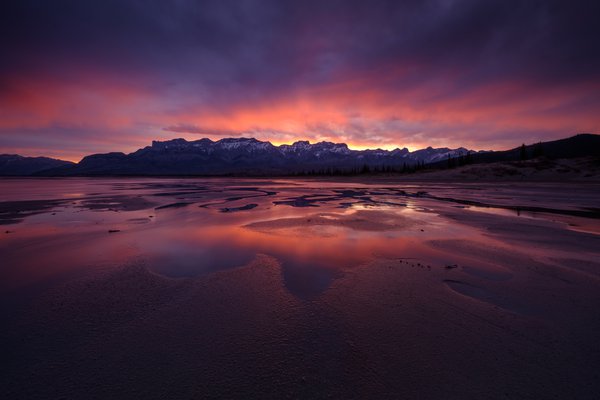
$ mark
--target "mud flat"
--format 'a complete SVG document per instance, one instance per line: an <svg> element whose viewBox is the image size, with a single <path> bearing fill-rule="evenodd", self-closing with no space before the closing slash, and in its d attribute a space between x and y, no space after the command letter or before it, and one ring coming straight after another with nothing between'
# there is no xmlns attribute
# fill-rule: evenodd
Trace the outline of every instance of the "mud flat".
<svg viewBox="0 0 600 400"><path fill-rule="evenodd" d="M594 187L556 185L413 183L409 184L314 181L170 180L125 180L64 183L79 195L64 199L49 191L21 201L40 201L38 208L27 202L21 211L13 191L5 234L0 238L2 318L4 328L0 334L5 369L0 386L7 398L258 398L595 399L600 391L600 225L592 210L599 197ZM512 208L541 207L548 212L518 211ZM161 207L184 202L182 207Z"/></svg>

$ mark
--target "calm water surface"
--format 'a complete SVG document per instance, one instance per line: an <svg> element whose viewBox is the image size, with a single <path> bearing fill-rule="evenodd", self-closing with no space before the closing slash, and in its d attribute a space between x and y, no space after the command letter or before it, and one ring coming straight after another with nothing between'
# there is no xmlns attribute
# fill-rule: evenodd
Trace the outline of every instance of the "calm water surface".
<svg viewBox="0 0 600 400"><path fill-rule="evenodd" d="M422 244L427 241L450 239L477 239L492 242L480 229L443 216L447 210L460 210L470 214L489 213L501 216L563 221L566 229L596 230L598 225L593 210L598 198L589 195L591 187L566 192L549 185L532 188L510 185L399 185L290 180L212 179L50 179L0 180L0 215L4 230L0 243L2 259L2 290L9 292L132 263L140 263L157 273L171 277L190 277L245 265L261 253L276 257L282 264L286 288L299 297L310 298L326 290L334 279L374 258L413 259L427 267L455 264L461 260L460 254L449 256ZM551 213L521 211L513 207L540 207L541 202Z"/></svg>
<svg viewBox="0 0 600 400"><path fill-rule="evenodd" d="M8 372L0 377L0 387L13 398L249 398L249 392L263 398L597 398L600 324L600 186L592 183L480 183L405 183L378 178L371 180L147 179L75 179L0 179L0 318L5 326L0 337Z"/></svg>

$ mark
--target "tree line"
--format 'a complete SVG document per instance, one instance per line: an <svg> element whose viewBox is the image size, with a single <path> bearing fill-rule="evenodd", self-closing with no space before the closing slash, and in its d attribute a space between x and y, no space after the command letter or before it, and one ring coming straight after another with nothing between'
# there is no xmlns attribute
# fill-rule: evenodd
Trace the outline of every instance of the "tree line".
<svg viewBox="0 0 600 400"><path fill-rule="evenodd" d="M351 176L362 175L385 174L403 174L414 173L422 170L426 168L426 164L422 161L415 163L405 163L392 165L384 164L372 165L366 163L360 166L346 167L325 167L299 170L292 173L291 176Z"/></svg>

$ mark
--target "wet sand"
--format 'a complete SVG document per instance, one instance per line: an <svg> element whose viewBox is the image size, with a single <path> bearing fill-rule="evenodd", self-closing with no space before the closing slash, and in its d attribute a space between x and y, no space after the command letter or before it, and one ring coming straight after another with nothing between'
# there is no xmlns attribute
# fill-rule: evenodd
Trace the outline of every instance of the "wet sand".
<svg viewBox="0 0 600 400"><path fill-rule="evenodd" d="M599 201L597 187L576 185L569 190L562 184L519 185L395 184L289 181L270 182L167 180L163 182L117 180L69 183L80 188L80 195L61 200L58 193L45 193L52 205L32 193L22 201L42 201L44 208L19 210L18 199L11 199L12 221L0 242L4 330L1 335L7 368L0 381L7 398L258 398L596 399L600 389L600 222L593 212ZM536 206L546 212L515 211Z"/></svg>

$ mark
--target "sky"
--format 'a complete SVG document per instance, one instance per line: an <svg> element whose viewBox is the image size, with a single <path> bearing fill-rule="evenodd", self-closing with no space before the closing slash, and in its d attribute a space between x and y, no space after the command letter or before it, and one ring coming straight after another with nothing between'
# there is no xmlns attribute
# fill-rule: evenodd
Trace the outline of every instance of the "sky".
<svg viewBox="0 0 600 400"><path fill-rule="evenodd" d="M0 23L0 153L50 156L76 161L88 154L113 151L129 152L150 144L151 140L252 137L278 144L300 140L346 142L352 148L378 148L467 147L473 149L507 149L521 144L561 138L583 132L600 133L600 1L425 0L414 1L242 0L234 1L72 0L16 0L3 2Z"/></svg>

